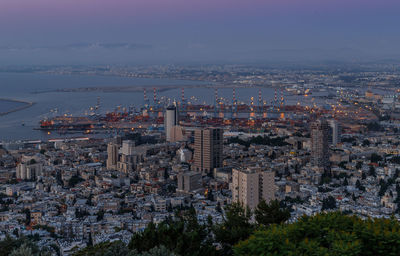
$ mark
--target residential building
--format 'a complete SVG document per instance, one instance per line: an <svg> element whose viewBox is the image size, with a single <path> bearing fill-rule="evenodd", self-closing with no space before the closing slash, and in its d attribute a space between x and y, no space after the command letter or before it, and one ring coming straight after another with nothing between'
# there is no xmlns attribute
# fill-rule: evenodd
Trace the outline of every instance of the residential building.
<svg viewBox="0 0 400 256"><path fill-rule="evenodd" d="M232 184L231 182L232 199L233 201L242 203L243 205L247 206L252 209L256 208L260 201L264 199L267 203L275 198L275 184L274 179L275 175L273 171L266 171L259 168L252 168L251 167L244 169L232 169Z"/></svg>
<svg viewBox="0 0 400 256"><path fill-rule="evenodd" d="M192 171L188 172L186 172L178 174L178 191L185 192L191 192L195 190L199 189L202 187L201 180L202 182L202 177L200 173Z"/></svg>

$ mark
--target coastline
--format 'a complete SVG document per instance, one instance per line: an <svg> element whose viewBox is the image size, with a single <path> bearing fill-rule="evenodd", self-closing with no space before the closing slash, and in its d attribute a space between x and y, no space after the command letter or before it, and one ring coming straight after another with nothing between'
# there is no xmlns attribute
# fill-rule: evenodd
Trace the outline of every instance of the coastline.
<svg viewBox="0 0 400 256"><path fill-rule="evenodd" d="M0 112L0 116L3 116L16 112L32 107L35 103L36 102L21 101L23 100L12 99L0 98L0 101L4 101L20 103L24 104L24 105L7 111L5 112Z"/></svg>

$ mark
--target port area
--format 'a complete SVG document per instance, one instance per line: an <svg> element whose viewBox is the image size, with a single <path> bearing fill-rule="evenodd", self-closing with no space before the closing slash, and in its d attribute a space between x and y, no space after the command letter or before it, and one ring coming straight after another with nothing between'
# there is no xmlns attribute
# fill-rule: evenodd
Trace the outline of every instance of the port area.
<svg viewBox="0 0 400 256"><path fill-rule="evenodd" d="M365 112L356 111L352 108L347 109L343 107L343 111L339 111L335 109L330 110L322 108L296 105L283 105L277 106L269 105L262 105L258 106L245 104L237 105L221 105L216 108L212 105L190 105L180 106L179 117L181 126L185 127L201 126L234 127L240 130L256 130L265 128L272 120L275 124L282 122L304 122L306 116L332 113L344 119L354 120L356 119L373 118L369 112ZM83 134L110 133L126 132L146 130L159 131L163 130L164 126L164 106L146 106L138 110L132 111L116 111L105 114L97 114L89 116L73 116L67 115L50 118L40 121L40 126L34 129L50 133L54 131L60 134L78 133Z"/></svg>

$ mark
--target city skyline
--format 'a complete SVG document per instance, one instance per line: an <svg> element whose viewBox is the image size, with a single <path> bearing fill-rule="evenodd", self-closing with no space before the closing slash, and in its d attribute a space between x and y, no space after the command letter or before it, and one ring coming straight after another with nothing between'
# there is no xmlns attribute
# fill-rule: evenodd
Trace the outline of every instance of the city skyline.
<svg viewBox="0 0 400 256"><path fill-rule="evenodd" d="M132 0L0 0L0 249L0 255L67 256L164 256L318 255L400 255L400 53L400 36L397 32L400 4L397 0Z"/></svg>

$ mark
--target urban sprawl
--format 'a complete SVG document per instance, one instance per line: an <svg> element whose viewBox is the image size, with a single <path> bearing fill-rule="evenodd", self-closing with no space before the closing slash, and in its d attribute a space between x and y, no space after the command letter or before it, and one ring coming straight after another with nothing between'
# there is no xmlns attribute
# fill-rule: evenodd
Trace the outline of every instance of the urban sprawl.
<svg viewBox="0 0 400 256"><path fill-rule="evenodd" d="M274 69L233 66L185 67L170 66L146 68L111 67L80 68L58 68L37 72L95 74L135 77L185 79L210 82L212 104L195 103L183 94L176 97L176 101L160 101L155 92L152 100L153 88L148 88L144 106L102 114L98 113L85 117L60 116L38 121L38 128L44 132L66 134L74 131L75 137L36 141L3 142L0 149L0 238L35 235L39 247L49 247L63 255L71 255L90 244L119 240L127 244L135 233L144 230L149 223L159 223L176 214L176 210L191 207L195 209L199 223L205 223L211 218L215 224L223 221L226 206L237 201L253 211L261 201L279 200L281 206L290 209L290 223L305 215L313 215L325 211L339 211L364 217L400 218L400 101L398 94L400 75L387 66L358 67L354 70L325 69L321 70ZM245 102L240 102L235 94L236 88L258 88L269 87L275 92L271 101L265 100L261 92ZM232 98L228 99L218 96L218 88L232 88ZM97 130L107 130L107 136L85 136L102 132Z"/></svg>

